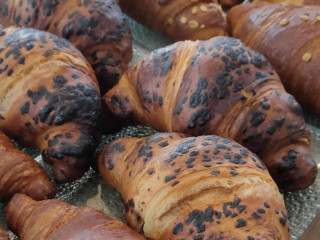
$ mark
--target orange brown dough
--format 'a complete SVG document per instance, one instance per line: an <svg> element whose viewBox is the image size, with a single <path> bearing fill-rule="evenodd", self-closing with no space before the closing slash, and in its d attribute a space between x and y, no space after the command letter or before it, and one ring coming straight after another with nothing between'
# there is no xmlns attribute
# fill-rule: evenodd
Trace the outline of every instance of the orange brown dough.
<svg viewBox="0 0 320 240"><path fill-rule="evenodd" d="M0 128L4 133L24 146L40 149L44 161L52 165L55 178L58 182L65 182L74 180L82 176L89 167L96 144L96 127L101 111L101 98L98 83L90 65L79 51L69 42L52 34L33 29L11 27L0 30Z"/></svg>
<svg viewBox="0 0 320 240"><path fill-rule="evenodd" d="M99 158L99 170L104 180L120 192L126 205L126 215L128 224L151 239L169 239L173 240L186 239L275 239L289 240L288 226L289 227L288 219L283 199L266 168L256 155L252 154L249 150L229 139L213 136L188 137L175 133L159 133L145 138L121 138L107 145L103 150Z"/></svg>
<svg viewBox="0 0 320 240"><path fill-rule="evenodd" d="M217 37L206 41L184 41L155 51L145 58L130 67L116 86L103 97L104 106L120 119L125 119L130 124L136 123L150 126L158 131L180 132L196 136L208 134L214 134L232 139L248 148L259 155L269 170L271 175L279 186L288 190L296 190L305 188L314 182L317 172L317 168L310 152L310 133L306 128L301 107L291 95L286 92L277 74L265 57L246 46L240 40L224 37Z"/></svg>
<svg viewBox="0 0 320 240"><path fill-rule="evenodd" d="M77 207L56 199L53 200L35 201L23 194L16 194L11 200L8 205L6 215L6 220L9 227L21 240L51 240L62 239L66 240L71 239L110 240L126 239L131 240L143 240L145 238L121 222L111 218L102 212L89 207Z"/></svg>
<svg viewBox="0 0 320 240"><path fill-rule="evenodd" d="M104 93L116 83L122 74L127 68L132 56L132 41L128 23L115 0L105 0L101 1L89 0L73 0L69 1L63 0L47 1L37 0L0 0L0 23L5 27L13 25L19 25L37 29L47 31L64 38L73 43L75 47L81 51L91 65L98 79L102 93Z"/></svg>

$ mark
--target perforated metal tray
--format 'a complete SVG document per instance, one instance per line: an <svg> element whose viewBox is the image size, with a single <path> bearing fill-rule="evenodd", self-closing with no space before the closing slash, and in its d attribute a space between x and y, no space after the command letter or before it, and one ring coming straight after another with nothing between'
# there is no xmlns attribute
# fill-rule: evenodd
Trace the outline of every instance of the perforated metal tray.
<svg viewBox="0 0 320 240"><path fill-rule="evenodd" d="M97 173L91 169L80 179L72 183L64 184L58 186L57 198L78 206L88 205L104 212L110 216L120 220L125 221L124 210L124 205L119 193L105 183ZM320 175L319 173L314 184L305 190L293 193L283 192L290 222L291 239L295 240L299 239L314 217L316 213L320 208ZM171 44L171 41L157 34L150 31L136 22L129 20L134 42L134 53L133 62L137 61L155 49ZM103 142L99 147L103 147L105 143L108 143L120 137L140 137L147 136L156 132L148 127L137 126L139 127L128 127L113 135L104 136ZM309 128L312 134L312 154L319 165L320 163L320 121L311 116L305 116ZM44 166L47 172L52 176L50 167L42 162L38 151L27 149L22 149L31 155ZM5 219L5 205L0 203L0 221L6 230ZM10 231L10 239L17 239Z"/></svg>

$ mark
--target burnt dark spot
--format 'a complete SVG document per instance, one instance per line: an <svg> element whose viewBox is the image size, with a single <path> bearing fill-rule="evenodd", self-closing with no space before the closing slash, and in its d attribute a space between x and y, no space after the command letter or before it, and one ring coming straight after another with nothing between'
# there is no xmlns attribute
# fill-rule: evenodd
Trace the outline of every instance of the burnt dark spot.
<svg viewBox="0 0 320 240"><path fill-rule="evenodd" d="M296 166L297 152L294 150L290 150L287 156L282 157L282 161L280 163L278 167L278 171L281 172L287 171L295 168Z"/></svg>
<svg viewBox="0 0 320 240"><path fill-rule="evenodd" d="M74 79L79 79L79 76L77 74L73 74L70 76Z"/></svg>
<svg viewBox="0 0 320 240"><path fill-rule="evenodd" d="M247 238L249 240L255 240L254 237L253 237L250 235L248 235Z"/></svg>
<svg viewBox="0 0 320 240"><path fill-rule="evenodd" d="M211 116L209 110L210 109L205 109L203 108L198 110L191 115L191 119L189 121L188 128L191 129L195 128L196 126L197 121L199 125L199 126L203 126L208 122L211 120Z"/></svg>
<svg viewBox="0 0 320 240"><path fill-rule="evenodd" d="M278 117L280 118L276 118L274 121L278 128L279 127L280 128L283 124L285 120L285 117Z"/></svg>
<svg viewBox="0 0 320 240"><path fill-rule="evenodd" d="M160 147L165 147L169 145L168 141L165 141L158 144Z"/></svg>
<svg viewBox="0 0 320 240"><path fill-rule="evenodd" d="M181 168L178 168L173 171L176 173L180 172Z"/></svg>
<svg viewBox="0 0 320 240"><path fill-rule="evenodd" d="M48 141L48 146L51 147L56 146L58 143L60 138L61 140L63 137L63 135L59 134L55 136L54 137L54 138Z"/></svg>
<svg viewBox="0 0 320 240"><path fill-rule="evenodd" d="M25 63L25 57L21 57L19 60L19 64L24 65Z"/></svg>
<svg viewBox="0 0 320 240"><path fill-rule="evenodd" d="M264 123L265 118L265 114L264 113L257 110L253 110L252 112L251 110L251 115L250 122L253 127L258 127L263 121Z"/></svg>
<svg viewBox="0 0 320 240"><path fill-rule="evenodd" d="M235 170L231 170L230 173L232 175L238 175L238 172Z"/></svg>
<svg viewBox="0 0 320 240"><path fill-rule="evenodd" d="M269 110L270 108L270 104L264 101L261 101L260 104L261 108L263 108L265 110Z"/></svg>
<svg viewBox="0 0 320 240"><path fill-rule="evenodd" d="M220 174L220 171L218 170L216 171L212 171L211 174L212 175L216 176Z"/></svg>
<svg viewBox="0 0 320 240"><path fill-rule="evenodd" d="M155 170L151 169L149 171L148 169L148 174L151 175L155 172L153 171Z"/></svg>
<svg viewBox="0 0 320 240"><path fill-rule="evenodd" d="M189 164L193 162L194 160L195 162L195 158L189 157L191 158L189 158L184 162L187 164Z"/></svg>
<svg viewBox="0 0 320 240"><path fill-rule="evenodd" d="M9 76L11 76L13 73L14 72L13 69L10 69L7 74Z"/></svg>
<svg viewBox="0 0 320 240"><path fill-rule="evenodd" d="M166 183L167 183L177 178L175 177L177 176L172 175L170 176L166 176L164 180L165 182Z"/></svg>
<svg viewBox="0 0 320 240"><path fill-rule="evenodd" d="M264 201L264 205L266 208L270 208L270 207L269 203L265 202Z"/></svg>
<svg viewBox="0 0 320 240"><path fill-rule="evenodd" d="M208 106L208 101L207 103L208 97L206 93L202 93L202 91L206 89L208 84L207 80L205 78L201 77L198 82L198 85L196 91L192 94L190 98L190 102L189 106L192 108L194 108L200 105Z"/></svg>
<svg viewBox="0 0 320 240"><path fill-rule="evenodd" d="M199 153L199 151L194 151L190 152L189 156L197 156Z"/></svg>
<svg viewBox="0 0 320 240"><path fill-rule="evenodd" d="M257 212L262 214L265 213L265 210L261 208L259 208L258 207Z"/></svg>
<svg viewBox="0 0 320 240"><path fill-rule="evenodd" d="M213 222L213 219L214 211L212 207L209 207L204 210L206 211L197 210L197 209L192 211L189 215L189 217L186 221L186 225L190 225L193 221L193 226L197 229L197 233L200 233L205 231L205 222Z"/></svg>
<svg viewBox="0 0 320 240"><path fill-rule="evenodd" d="M239 218L238 220L237 218L237 223L235 227L238 228L246 226L246 220L245 220L241 218Z"/></svg>
<svg viewBox="0 0 320 240"><path fill-rule="evenodd" d="M261 217L258 213L254 212L251 214L252 219L253 218L256 219L260 219Z"/></svg>
<svg viewBox="0 0 320 240"><path fill-rule="evenodd" d="M271 135L277 130L276 126L272 123L270 124L269 125L266 130L266 133L270 135Z"/></svg>
<svg viewBox="0 0 320 240"><path fill-rule="evenodd" d="M60 75L59 75L55 77L54 76L53 82L54 80L54 84L53 88L60 88L64 87L64 86L68 81L64 76Z"/></svg>
<svg viewBox="0 0 320 240"><path fill-rule="evenodd" d="M20 109L21 114L23 115L28 113L29 112L30 102L25 102L25 103Z"/></svg>
<svg viewBox="0 0 320 240"><path fill-rule="evenodd" d="M177 235L178 233L183 231L183 224L182 223L178 223L173 229L172 231L174 235Z"/></svg>
<svg viewBox="0 0 320 240"><path fill-rule="evenodd" d="M171 186L173 187L179 183L179 181L176 181L172 183Z"/></svg>

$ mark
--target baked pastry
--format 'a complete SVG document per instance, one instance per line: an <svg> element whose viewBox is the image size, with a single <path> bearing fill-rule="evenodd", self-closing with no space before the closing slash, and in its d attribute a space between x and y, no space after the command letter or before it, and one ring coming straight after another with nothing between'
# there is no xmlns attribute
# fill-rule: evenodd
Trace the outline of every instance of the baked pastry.
<svg viewBox="0 0 320 240"><path fill-rule="evenodd" d="M199 135L214 134L232 139L258 154L269 170L271 175L280 187L289 190L296 190L305 188L314 182L317 172L317 167L310 153L310 134L306 127L302 114L302 109L292 96L285 91L279 77L270 64L262 55L247 47L240 40L224 37L217 37L210 40L194 42L189 41L177 43L173 45L156 51L139 62L131 66L121 79L118 84L103 97L105 108L120 118L128 120L128 124L137 123L150 126L158 131L180 132L192 135Z"/></svg>
<svg viewBox="0 0 320 240"><path fill-rule="evenodd" d="M320 1L316 0L250 0L253 1L264 1L270 3L274 3L291 4L297 4L314 5L320 5Z"/></svg>
<svg viewBox="0 0 320 240"><path fill-rule="evenodd" d="M319 94L320 88L320 70L318 66L320 61L319 41L320 37L320 7L316 6L303 6L276 4L267 4L263 2L256 2L241 6L237 6L228 13L228 21L231 27L234 36L241 39L244 43L265 55L271 63L278 73L287 91L293 95L306 111L320 117L320 98ZM297 34L299 38L294 38Z"/></svg>
<svg viewBox="0 0 320 240"><path fill-rule="evenodd" d="M1 79L0 92L0 129L11 138L17 140L21 145L40 149L44 161L52 165L55 178L58 182L67 182L78 178L88 169L95 146L95 128L101 112L101 100L98 83L90 65L78 50L67 41L49 33L25 28L10 27L5 29L0 29L0 75Z"/></svg>
<svg viewBox="0 0 320 240"><path fill-rule="evenodd" d="M175 41L190 39L192 40L201 39L208 39L218 35L225 36L229 35L228 28L225 18L225 14L220 5L216 3L216 0L200 0L198 1L182 0L118 0L121 8L127 15L149 28L166 36Z"/></svg>
<svg viewBox="0 0 320 240"><path fill-rule="evenodd" d="M219 0L219 3L224 7L230 8L234 6L243 2L245 0Z"/></svg>
<svg viewBox="0 0 320 240"><path fill-rule="evenodd" d="M25 195L21 194L16 194L8 204L6 216L7 223L10 229L18 236L20 240L54 240L58 239L69 240L74 239L83 240L87 239L94 240L103 240L107 239L114 240L122 239L135 240L141 240L146 239L121 222L113 219L101 212L90 207L77 207L56 199L52 200L46 200L38 202L33 200Z"/></svg>
<svg viewBox="0 0 320 240"><path fill-rule="evenodd" d="M126 215L128 224L151 239L279 239L285 240L289 238L287 215L283 199L263 163L256 156L240 145L231 140L215 136L205 136L185 138L181 135L176 133L159 133L146 138L119 139L107 145L103 150L99 158L99 169L105 181L120 192L126 204Z"/></svg>
<svg viewBox="0 0 320 240"><path fill-rule="evenodd" d="M2 228L0 225L0 240L9 240L9 238L7 234Z"/></svg>
<svg viewBox="0 0 320 240"><path fill-rule="evenodd" d="M15 193L23 193L27 195L36 200L41 200L49 198L55 196L55 186L51 183L49 178L45 172L37 162L28 155L18 150L13 144L7 136L0 132L0 195L0 201L6 201L10 199Z"/></svg>
<svg viewBox="0 0 320 240"><path fill-rule="evenodd" d="M122 74L127 68L132 56L132 40L128 24L119 7L116 0L93 1L89 0L74 0L68 1L64 0L46 1L39 0L25 1L0 0L0 23L5 27L13 25L20 25L50 32L56 35L64 38L70 41L80 50L90 63L99 81L101 92L104 93L116 83Z"/></svg>

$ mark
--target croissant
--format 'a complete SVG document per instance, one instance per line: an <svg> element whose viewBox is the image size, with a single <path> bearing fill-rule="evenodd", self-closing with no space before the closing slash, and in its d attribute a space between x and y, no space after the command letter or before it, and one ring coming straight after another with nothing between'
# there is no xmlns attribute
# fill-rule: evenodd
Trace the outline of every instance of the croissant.
<svg viewBox="0 0 320 240"><path fill-rule="evenodd" d="M177 43L171 46L158 50L139 62L131 66L121 79L118 84L103 97L105 108L120 118L127 119L131 122L149 126L160 131L179 132L194 135L214 134L233 139L259 155L269 169L271 175L281 188L289 190L295 190L305 188L314 182L317 171L316 165L310 154L310 133L306 128L301 108L292 96L286 93L277 74L269 63L263 56L247 47L240 41L233 38L217 37L210 40L193 42L189 41Z"/></svg>
<svg viewBox="0 0 320 240"><path fill-rule="evenodd" d="M219 3L224 7L230 8L234 6L243 2L245 0L219 0Z"/></svg>
<svg viewBox="0 0 320 240"><path fill-rule="evenodd" d="M212 37L220 35L224 36L229 35L228 28L225 18L225 14L222 10L220 5L214 0L201 0L197 1L183 0L119 0L120 7L125 13L135 20L153 30L162 34L175 41L189 39L193 40L198 39L208 39Z"/></svg>
<svg viewBox="0 0 320 240"><path fill-rule="evenodd" d="M256 156L240 145L231 140L215 136L205 136L185 138L181 135L176 133L159 133L146 138L120 139L106 146L99 157L99 169L105 181L115 188L121 193L126 205L126 216L128 224L138 231L143 232L146 237L153 239L279 239L285 240L289 239L288 224L286 211L282 197L264 165Z"/></svg>
<svg viewBox="0 0 320 240"><path fill-rule="evenodd" d="M29 196L34 199L39 200L46 199L55 196L55 186L51 183L49 178L45 172L37 162L28 155L18 150L13 144L7 136L0 132L0 200L3 201L9 200L15 193L23 193Z"/></svg>
<svg viewBox="0 0 320 240"><path fill-rule="evenodd" d="M270 3L275 3L292 4L297 4L314 5L320 5L320 4L319 0L260 0L259 1L264 1ZM254 1L254 0L252 0L250 1ZM258 1L258 0L255 0L256 1Z"/></svg>
<svg viewBox="0 0 320 240"><path fill-rule="evenodd" d="M9 240L9 238L7 234L2 228L0 225L0 240Z"/></svg>
<svg viewBox="0 0 320 240"><path fill-rule="evenodd" d="M25 1L0 0L0 23L5 27L16 24L28 27L47 31L64 38L73 43L84 55L92 66L99 81L102 94L110 88L116 83L121 75L127 68L132 56L132 40L128 24L115 0L97 0L93 1L73 0L66 1L66 0L45 1L39 0Z"/></svg>
<svg viewBox="0 0 320 240"><path fill-rule="evenodd" d="M253 3L235 7L228 14L228 21L231 27L234 36L241 39L244 43L265 55L277 71L287 91L292 94L303 107L307 111L320 117L320 98L319 94L320 88L320 80L319 78L320 70L318 66L320 61L319 41L320 35L320 7L316 6L298 6L294 5L268 4L261 2ZM298 39L292 38L296 34L300 35Z"/></svg>
<svg viewBox="0 0 320 240"><path fill-rule="evenodd" d="M101 99L98 84L92 68L79 51L74 48L69 42L54 35L33 29L11 27L0 31L0 114L0 127L9 137L18 141L21 145L40 149L44 161L52 165L55 178L58 182L71 181L79 177L88 169L96 141L95 127L101 112Z"/></svg>
<svg viewBox="0 0 320 240"><path fill-rule="evenodd" d="M85 240L103 240L107 239L113 240L124 239L141 240L145 238L121 222L113 219L101 212L90 207L76 207L56 199L37 202L22 194L16 194L8 204L6 215L6 220L9 227L21 240L52 240L61 239L66 240L70 239Z"/></svg>

